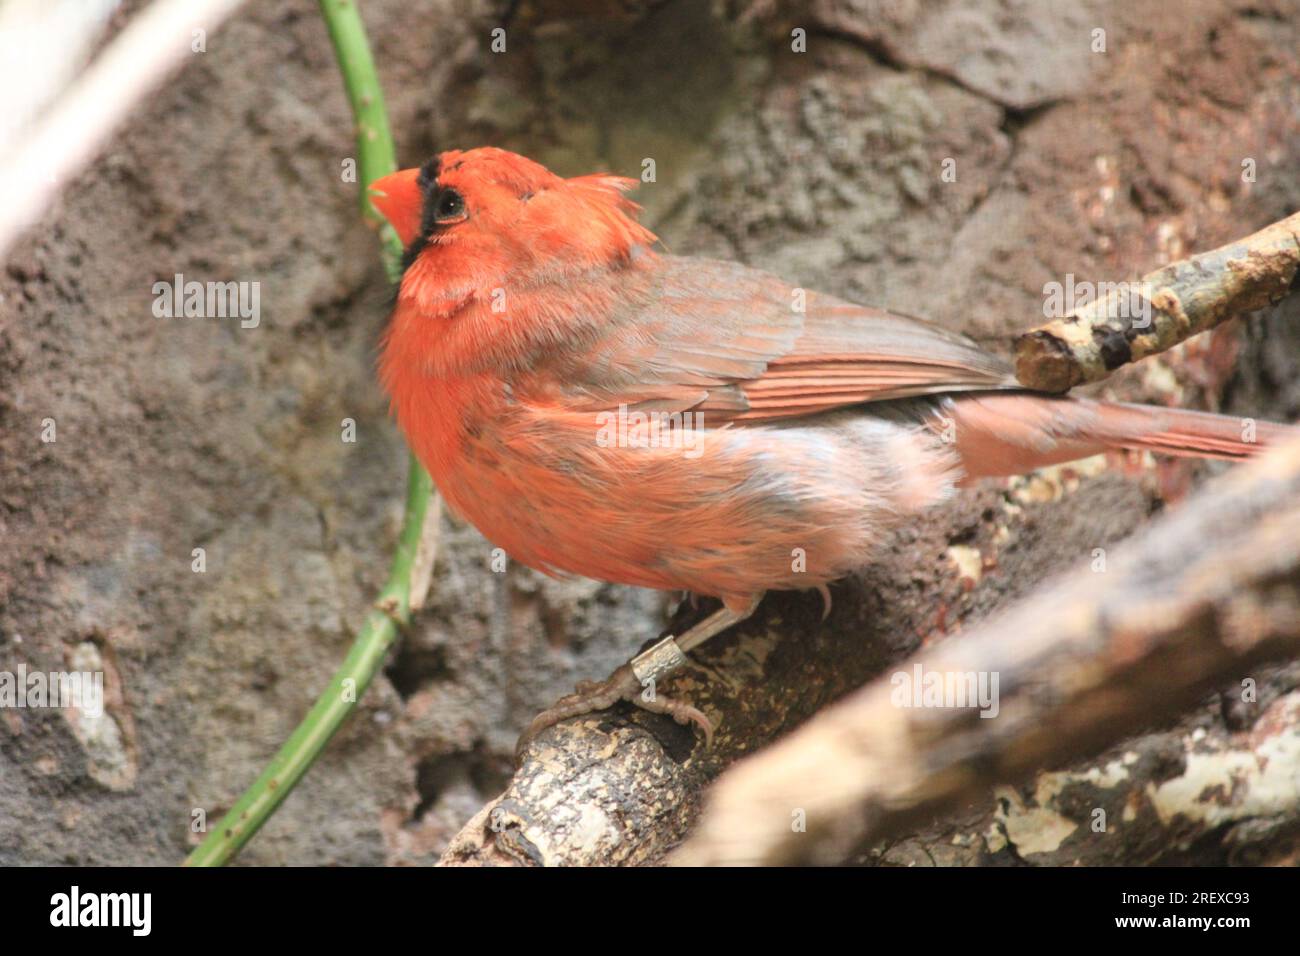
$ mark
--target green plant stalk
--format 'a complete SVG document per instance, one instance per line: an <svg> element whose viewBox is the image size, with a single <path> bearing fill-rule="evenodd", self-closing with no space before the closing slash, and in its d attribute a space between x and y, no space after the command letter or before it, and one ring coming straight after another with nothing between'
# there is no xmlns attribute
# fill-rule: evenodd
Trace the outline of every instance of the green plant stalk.
<svg viewBox="0 0 1300 956"><path fill-rule="evenodd" d="M409 465L403 523L387 583L356 636L350 652L310 711L260 776L186 860L186 866L217 866L225 864L248 842L295 787L343 723L370 684L398 634L398 628L409 623L412 575L433 493L432 482L424 469L412 455ZM363 186L396 169L394 144L363 24L353 0L319 0L356 118L359 178ZM390 226L383 236L386 266L391 278L399 274L402 246ZM361 202L364 216L373 221L380 218L363 187Z"/></svg>
<svg viewBox="0 0 1300 956"><path fill-rule="evenodd" d="M365 30L355 0L318 0L336 54L354 117L358 152L358 177L362 185L359 198L363 218L381 231L390 280L396 282L400 276L401 243L395 232L374 206L365 187L396 169L395 152L385 104Z"/></svg>

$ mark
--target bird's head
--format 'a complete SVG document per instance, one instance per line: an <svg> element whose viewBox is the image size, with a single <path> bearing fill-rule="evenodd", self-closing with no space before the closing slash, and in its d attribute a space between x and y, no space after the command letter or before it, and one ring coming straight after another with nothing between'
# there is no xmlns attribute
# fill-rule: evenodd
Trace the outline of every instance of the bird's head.
<svg viewBox="0 0 1300 956"><path fill-rule="evenodd" d="M417 169L404 169L375 181L370 188L373 203L395 228L406 250L400 297L415 297L425 314L451 314L475 299L486 302L515 288L559 281L629 262L636 250L655 242L655 236L634 219L639 208L621 194L637 181L603 174L563 178L528 158L505 150L489 147L443 152Z"/></svg>

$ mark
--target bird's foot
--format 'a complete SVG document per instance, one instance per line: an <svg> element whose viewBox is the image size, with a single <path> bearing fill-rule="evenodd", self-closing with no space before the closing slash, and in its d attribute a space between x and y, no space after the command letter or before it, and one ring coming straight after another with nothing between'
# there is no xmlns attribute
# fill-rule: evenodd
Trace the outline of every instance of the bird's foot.
<svg viewBox="0 0 1300 956"><path fill-rule="evenodd" d="M621 701L626 701L644 710L669 716L682 725L694 725L704 733L706 748L712 745L713 725L703 713L689 704L664 697L656 692L656 678L664 676L686 660L674 643L671 648L680 658L673 667L655 666L655 654L665 656L661 650L672 638L667 639L634 660L619 667L603 682L582 681L576 685L574 694L566 696L536 717L520 737L516 747L516 761L520 761L527 746L542 731L564 720L607 709Z"/></svg>
<svg viewBox="0 0 1300 956"><path fill-rule="evenodd" d="M527 745L542 731L566 719L609 708L619 701L626 701L645 710L670 716L681 725L692 724L704 732L706 747L712 746L713 726L702 712L686 703L669 699L657 694L656 683L686 665L686 654L708 639L750 616L762 598L760 594L727 603L678 637L668 635L616 671L603 683L582 682L577 685L575 694L567 696L536 717L521 736L516 747L516 761L520 760Z"/></svg>

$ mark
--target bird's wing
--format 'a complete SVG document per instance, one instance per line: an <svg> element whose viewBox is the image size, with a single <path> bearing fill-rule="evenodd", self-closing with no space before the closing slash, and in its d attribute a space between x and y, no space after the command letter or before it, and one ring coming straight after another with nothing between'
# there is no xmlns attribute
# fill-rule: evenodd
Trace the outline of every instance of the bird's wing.
<svg viewBox="0 0 1300 956"><path fill-rule="evenodd" d="M812 414L854 404L945 392L1016 387L1009 367L965 337L923 321L805 291L771 275L735 263L662 256L641 284L631 283L598 340L565 357L561 371L568 395L585 407L629 406L706 412L711 424L777 419Z"/></svg>

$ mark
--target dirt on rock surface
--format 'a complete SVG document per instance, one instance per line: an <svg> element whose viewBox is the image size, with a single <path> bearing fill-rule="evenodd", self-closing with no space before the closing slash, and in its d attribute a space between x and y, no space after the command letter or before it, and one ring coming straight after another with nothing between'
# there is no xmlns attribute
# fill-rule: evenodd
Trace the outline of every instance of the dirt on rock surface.
<svg viewBox="0 0 1300 956"><path fill-rule="evenodd" d="M372 369L391 294L344 168L354 153L350 115L317 5L304 0L252 4L143 107L0 270L0 669L103 669L109 690L106 717L91 730L67 711L0 711L0 863L175 864L253 780L328 680L381 583L399 524L405 452ZM405 166L441 149L490 144L518 150L569 175L601 169L641 178L645 220L673 252L740 259L811 288L939 321L1001 351L1042 315L1043 284L1064 278L1118 281L1250 232L1300 207L1300 3L1289 0L1189 0L1163 12L1160 5L848 0L714 5L668 0L567 17L560 3L516 4L504 54L489 50L505 4L371 0L363 8ZM239 860L247 864L429 864L508 779L517 732L578 679L601 677L661 630L672 605L665 595L585 581L552 581L517 565L493 574L491 543L448 515L430 602L337 740ZM835 589L835 613L821 625L817 594L772 596L754 627L785 629L774 655L832 654L844 662L838 684L790 689L751 729L766 740L925 642L982 617L1130 534L1218 465L1123 465L1117 459L975 490L884 546L879 562ZM1096 763L1119 773L1067 767L861 860L886 863L1269 862L1293 853L1300 806L1246 805L1178 832L1172 807L1192 744L1230 764L1258 722L1215 697L1177 726L1157 728ZM1300 306L1283 304L1115 376L1097 391L1126 399L1212 408L1277 420L1300 419ZM154 283L185 279L259 282L261 321L155 317ZM1099 802L1137 821L1130 839L1095 850L1059 820L1081 819ZM1258 675L1262 712L1290 708L1300 672L1283 666Z"/></svg>

